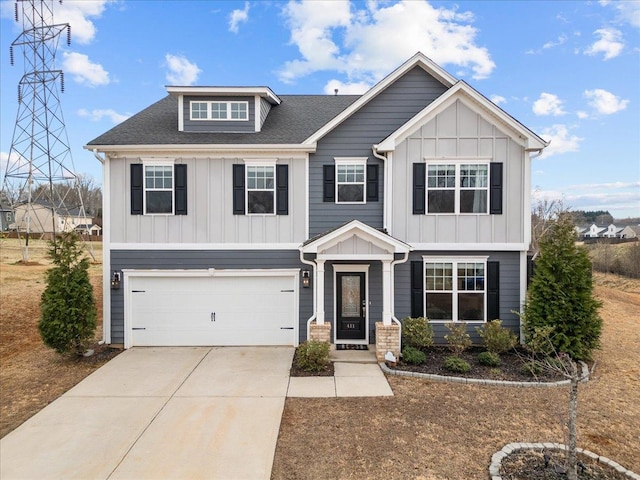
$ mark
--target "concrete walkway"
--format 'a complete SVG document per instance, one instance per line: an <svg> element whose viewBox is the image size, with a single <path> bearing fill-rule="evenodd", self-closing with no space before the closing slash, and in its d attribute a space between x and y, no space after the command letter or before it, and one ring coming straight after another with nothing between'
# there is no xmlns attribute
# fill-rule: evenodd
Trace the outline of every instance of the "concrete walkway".
<svg viewBox="0 0 640 480"><path fill-rule="evenodd" d="M286 396L362 396L392 393L378 365L335 363L335 376L302 386L296 384L298 379L288 378L294 348L281 347L242 347L234 348L185 347L181 348L136 348L125 351L15 430L0 440L0 476L3 480L22 479L238 479L269 479ZM333 382L327 390L321 383Z"/></svg>

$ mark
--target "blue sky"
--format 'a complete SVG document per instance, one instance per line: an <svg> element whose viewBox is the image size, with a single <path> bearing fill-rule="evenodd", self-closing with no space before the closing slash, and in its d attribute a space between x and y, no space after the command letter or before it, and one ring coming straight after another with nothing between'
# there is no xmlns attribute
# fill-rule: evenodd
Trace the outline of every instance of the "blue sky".
<svg viewBox="0 0 640 480"><path fill-rule="evenodd" d="M640 2L600 1L491 1L429 2L421 0L394 1L241 1L67 0L61 5L54 1L55 23L70 22L72 30L72 45L60 42L55 65L65 71L66 85L62 103L76 173L91 175L101 183L101 167L94 157L81 146L166 95L165 85L270 86L276 94L306 94L361 93L419 50L455 76L464 80L551 143L543 156L534 160L532 179L534 199L561 199L568 209L608 210L617 218L640 217ZM16 88L24 69L19 54L15 66L9 65L9 47L20 33L21 25L13 20L13 0L0 2L0 160L3 172L10 149L17 110Z"/></svg>

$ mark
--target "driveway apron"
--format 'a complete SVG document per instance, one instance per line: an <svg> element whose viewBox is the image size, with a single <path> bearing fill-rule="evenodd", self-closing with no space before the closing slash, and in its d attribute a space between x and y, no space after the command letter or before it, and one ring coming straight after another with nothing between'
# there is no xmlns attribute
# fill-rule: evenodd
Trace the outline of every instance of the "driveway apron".
<svg viewBox="0 0 640 480"><path fill-rule="evenodd" d="M269 479L288 383L293 347L185 347L180 348L135 348L125 351L15 430L0 440L0 479L10 479L251 479Z"/></svg>

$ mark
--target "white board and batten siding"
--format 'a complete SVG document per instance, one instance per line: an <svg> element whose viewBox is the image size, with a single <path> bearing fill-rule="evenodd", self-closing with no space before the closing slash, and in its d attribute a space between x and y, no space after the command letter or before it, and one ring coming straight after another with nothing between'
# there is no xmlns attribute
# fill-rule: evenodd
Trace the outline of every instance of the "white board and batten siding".
<svg viewBox="0 0 640 480"><path fill-rule="evenodd" d="M215 271L133 271L125 271L125 303L128 307L125 316L125 349L134 346L249 346L280 345L295 346L297 342L298 294L298 271L287 270L269 271L234 270Z"/></svg>

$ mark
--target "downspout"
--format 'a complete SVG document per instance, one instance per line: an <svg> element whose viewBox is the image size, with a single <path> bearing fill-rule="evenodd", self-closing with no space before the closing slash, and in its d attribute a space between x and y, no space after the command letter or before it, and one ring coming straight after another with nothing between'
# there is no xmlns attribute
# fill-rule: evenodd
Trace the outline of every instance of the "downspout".
<svg viewBox="0 0 640 480"><path fill-rule="evenodd" d="M383 161L383 166L384 183L383 188L383 228L386 233L388 230L387 213L389 182L390 184L390 173L388 172L389 164L387 156L382 154L378 153L377 149L377 145L372 145L372 152L375 157Z"/></svg>
<svg viewBox="0 0 640 480"><path fill-rule="evenodd" d="M105 262L105 251L104 236L105 232L103 229L103 270L102 274L103 280L103 311L102 334L102 338L97 344L102 345L106 343L106 338L105 319L108 312L109 316L108 322L110 322L110 310L105 309L106 304L110 301L110 291L106 292L109 287L109 279L105 269L109 262ZM97 149L93 149L92 152L97 160L103 165L103 174L104 176L105 159L99 156ZM102 213L103 211L103 228L104 226L104 221L105 209L103 204ZM103 203L106 196L106 191L103 194ZM109 259L109 255L107 252L107 259ZM103 182L103 188L104 186L104 180Z"/></svg>
<svg viewBox="0 0 640 480"><path fill-rule="evenodd" d="M310 333L310 325L316 318L316 305L317 301L316 294L317 290L316 289L317 282L316 273L316 266L315 262L308 260L304 259L304 254L301 247L300 250L300 259L301 263L311 266L313 271L313 300L312 304L313 312L311 317L307 321L307 333L306 338L309 339Z"/></svg>
<svg viewBox="0 0 640 480"><path fill-rule="evenodd" d="M391 298L391 304L392 312L395 313L395 265L407 262L409 256L409 252L405 252L402 258L391 262L391 289L394 294ZM392 319L399 327L399 340L400 352L402 349L402 325L400 321L392 313Z"/></svg>

